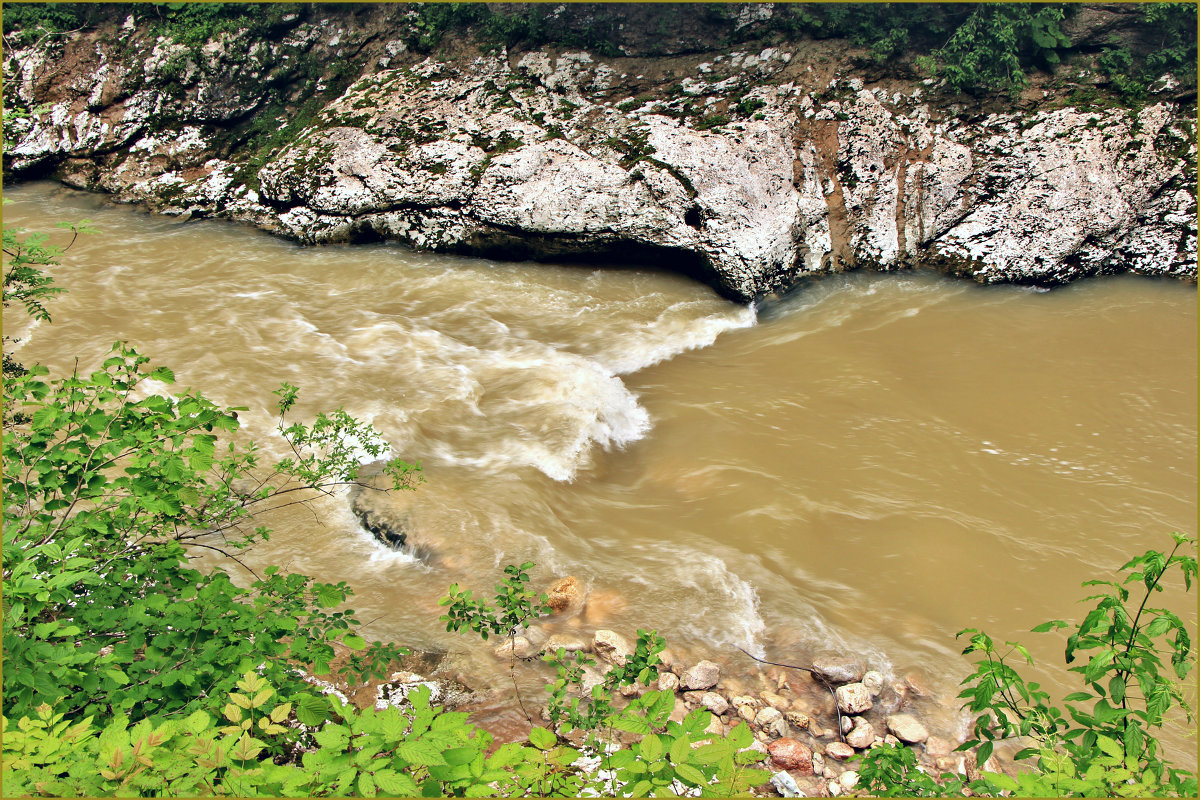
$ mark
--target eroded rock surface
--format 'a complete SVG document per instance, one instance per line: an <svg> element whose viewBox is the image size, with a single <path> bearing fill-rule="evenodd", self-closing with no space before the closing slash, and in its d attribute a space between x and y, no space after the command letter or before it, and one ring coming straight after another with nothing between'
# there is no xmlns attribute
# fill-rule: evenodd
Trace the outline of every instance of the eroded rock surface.
<svg viewBox="0 0 1200 800"><path fill-rule="evenodd" d="M463 51L441 60L416 56L382 24L372 28L351 15L306 11L273 41L251 41L244 32L227 33L200 47L189 47L135 28L114 39L110 31L85 31L11 53L4 66L12 100L31 112L5 119L9 176L54 174L71 185L105 191L166 213L238 218L311 244L384 238L426 249L517 258L618 258L684 269L731 298L747 301L784 288L806 275L855 267L890 269L928 263L981 281L1056 285L1082 276L1123 271L1195 278L1194 111L1168 98L1140 109L1081 110L1053 97L1006 112L970 112L931 86L891 79L866 86L847 64L803 41L671 57L668 62L550 49L519 53ZM341 60L350 65L313 86L296 82L302 66ZM301 99L315 97L316 112L300 114Z"/></svg>

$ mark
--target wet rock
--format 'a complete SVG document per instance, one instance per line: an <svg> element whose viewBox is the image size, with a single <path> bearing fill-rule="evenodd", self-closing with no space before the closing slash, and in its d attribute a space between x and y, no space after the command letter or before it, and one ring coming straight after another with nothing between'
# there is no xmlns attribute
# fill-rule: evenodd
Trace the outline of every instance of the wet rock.
<svg viewBox="0 0 1200 800"><path fill-rule="evenodd" d="M791 727L799 730L808 729L810 725L810 717L802 711L785 711L785 719Z"/></svg>
<svg viewBox="0 0 1200 800"><path fill-rule="evenodd" d="M496 657L502 660L510 659L514 657L521 659L531 658L539 652L535 645L523 636L516 636L505 641L493 651Z"/></svg>
<svg viewBox="0 0 1200 800"><path fill-rule="evenodd" d="M930 735L925 742L925 752L934 759L950 755L955 746L948 740L943 737Z"/></svg>
<svg viewBox="0 0 1200 800"><path fill-rule="evenodd" d="M547 638L542 644L542 649L547 652L556 653L560 648L569 653L582 651L587 648L587 643L583 640L577 637L561 634L555 634Z"/></svg>
<svg viewBox="0 0 1200 800"><path fill-rule="evenodd" d="M835 694L838 708L845 714L859 714L871 709L873 704L870 693L862 683L850 683L837 688Z"/></svg>
<svg viewBox="0 0 1200 800"><path fill-rule="evenodd" d="M844 761L852 757L855 753L854 748L847 744L842 742L832 742L825 746L824 756L835 759L839 761Z"/></svg>
<svg viewBox="0 0 1200 800"><path fill-rule="evenodd" d="M547 589L547 602L553 613L559 614L576 613L583 607L584 599L584 589L579 580L573 576L567 576L558 580Z"/></svg>
<svg viewBox="0 0 1200 800"><path fill-rule="evenodd" d="M829 796L834 797L842 795L845 792L839 782L835 781L829 781L826 786L826 790Z"/></svg>
<svg viewBox="0 0 1200 800"><path fill-rule="evenodd" d="M626 658L634 653L634 648L625 637L611 630L602 629L595 632L593 640L593 650L600 659L608 663L618 666L624 665Z"/></svg>
<svg viewBox="0 0 1200 800"><path fill-rule="evenodd" d="M867 689L873 698L878 697L883 690L885 679L881 672L870 670L865 673L861 682Z"/></svg>
<svg viewBox="0 0 1200 800"><path fill-rule="evenodd" d="M910 744L917 744L922 743L929 739L929 731L914 715L905 713L896 713L888 716L886 722L888 730L901 741Z"/></svg>
<svg viewBox="0 0 1200 800"><path fill-rule="evenodd" d="M790 733L788 726L783 714L774 708L768 706L759 710L754 721L761 730L767 733L770 738L787 738Z"/></svg>
<svg viewBox="0 0 1200 800"><path fill-rule="evenodd" d="M751 723L755 721L760 705L759 701L752 697L743 695L733 697L730 702L734 707L741 718L747 722Z"/></svg>
<svg viewBox="0 0 1200 800"><path fill-rule="evenodd" d="M764 704L768 705L782 712L788 710L791 704L789 700L781 695L773 692L766 691L761 693L760 696Z"/></svg>
<svg viewBox="0 0 1200 800"><path fill-rule="evenodd" d="M853 729L856 718L851 716L844 716L840 718L840 730L843 735L848 733Z"/></svg>
<svg viewBox="0 0 1200 800"><path fill-rule="evenodd" d="M725 726L720 717L715 715L711 715L709 723L705 729L706 733L717 736L722 736L725 734L726 730Z"/></svg>
<svg viewBox="0 0 1200 800"><path fill-rule="evenodd" d="M860 777L858 772L853 770L847 770L839 776L838 781L842 788L846 791L851 791L857 786Z"/></svg>
<svg viewBox="0 0 1200 800"><path fill-rule="evenodd" d="M841 656L828 655L817 658L812 662L811 667L814 676L834 685L852 683L860 681L864 674L864 668L859 662L852 658Z"/></svg>
<svg viewBox="0 0 1200 800"><path fill-rule="evenodd" d="M857 749L866 749L874 743L875 733L873 726L868 721L861 717L856 717L855 723L850 731L846 733L845 738L846 743Z"/></svg>
<svg viewBox="0 0 1200 800"><path fill-rule="evenodd" d="M722 715L729 709L730 705L728 701L721 695L715 692L705 692L699 700L699 705L705 708L715 715Z"/></svg>
<svg viewBox="0 0 1200 800"><path fill-rule="evenodd" d="M813 771L814 775L825 775L826 767L824 756L820 753L814 752L812 756Z"/></svg>
<svg viewBox="0 0 1200 800"><path fill-rule="evenodd" d="M688 690L702 690L709 689L716 685L720 676L720 666L711 661L704 660L685 671L681 677L681 686Z"/></svg>
<svg viewBox="0 0 1200 800"><path fill-rule="evenodd" d="M779 769L798 772L802 775L813 775L813 752L809 746L793 738L785 737L771 742L767 748L772 764Z"/></svg>

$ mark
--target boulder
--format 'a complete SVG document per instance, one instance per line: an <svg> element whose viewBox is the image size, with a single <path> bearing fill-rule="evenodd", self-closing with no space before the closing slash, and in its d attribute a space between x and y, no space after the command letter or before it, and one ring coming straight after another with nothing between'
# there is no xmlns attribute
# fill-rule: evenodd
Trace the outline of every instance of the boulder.
<svg viewBox="0 0 1200 800"><path fill-rule="evenodd" d="M511 639L505 641L493 650L496 657L502 659L510 659L515 656L516 658L525 659L533 657L538 651L536 647L524 636L516 636Z"/></svg>
<svg viewBox="0 0 1200 800"><path fill-rule="evenodd" d="M582 651L586 649L587 643L583 640L577 637L560 634L556 634L548 637L542 645L542 649L547 652L556 653L560 648L569 653Z"/></svg>
<svg viewBox="0 0 1200 800"><path fill-rule="evenodd" d="M704 690L709 689L716 685L720 676L720 666L711 661L703 660L685 671L681 677L681 686L687 690Z"/></svg>
<svg viewBox="0 0 1200 800"><path fill-rule="evenodd" d="M828 655L817 658L811 663L811 669L815 677L834 685L845 684L857 682L863 678L865 671L861 663L852 658L841 656Z"/></svg>
<svg viewBox="0 0 1200 800"><path fill-rule="evenodd" d="M813 775L813 752L809 746L793 738L785 737L771 742L767 748L772 764L779 769L798 772L803 775Z"/></svg>
<svg viewBox="0 0 1200 800"><path fill-rule="evenodd" d="M634 652L634 648L625 637L611 630L602 629L595 632L593 640L593 650L602 661L618 666L624 665L626 658Z"/></svg>
<svg viewBox="0 0 1200 800"><path fill-rule="evenodd" d="M906 713L898 713L887 716L886 722L888 730L901 741L910 744L917 744L922 743L929 739L930 734L926 727L914 715Z"/></svg>
<svg viewBox="0 0 1200 800"><path fill-rule="evenodd" d="M554 614L575 613L582 609L584 598L584 590L579 580L573 576L566 576L558 580L547 589L547 603Z"/></svg>
<svg viewBox="0 0 1200 800"><path fill-rule="evenodd" d="M837 705L840 711L845 714L860 714L872 708L873 703L869 691L862 683L850 683L837 688L835 692Z"/></svg>

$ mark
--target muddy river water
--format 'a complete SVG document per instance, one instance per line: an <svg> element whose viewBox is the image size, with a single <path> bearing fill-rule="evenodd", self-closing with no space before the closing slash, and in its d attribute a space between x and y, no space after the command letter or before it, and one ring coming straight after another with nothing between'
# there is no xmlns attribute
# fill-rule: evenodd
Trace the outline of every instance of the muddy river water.
<svg viewBox="0 0 1200 800"><path fill-rule="evenodd" d="M307 248L240 226L159 218L47 183L6 190L5 222L36 230L88 217L100 231L77 242L53 275L70 292L50 302L54 323L31 326L9 313L5 333L23 337L17 357L59 370L98 364L118 338L174 369L179 382L227 405L248 406L242 422L267 453L283 453L273 432L272 392L283 380L301 386L300 414L340 407L375 424L399 456L422 462L426 484L403 500L426 560L387 550L362 529L341 497L265 520L277 533L250 558L353 584L357 609L374 637L455 650L483 684L507 680L489 649L441 629L436 602L451 582L488 589L508 562L534 561L536 584L573 574L588 587L593 602L565 628L657 629L685 659L714 658L731 674L752 675L756 666L733 645L761 656L803 665L822 649L853 653L892 676L915 673L945 701L950 725L955 684L969 671L954 633L969 626L1031 644L1046 684L1065 691L1061 639L1027 632L1045 619L1080 617L1083 580L1104 576L1147 547L1169 548L1171 530L1195 535L1197 511L1197 310L1195 285L1124 277L1095 279L1050 292L973 284L923 272L844 274L815 279L754 309L735 305L681 276L642 269L518 264L424 254L389 245ZM1177 724L1171 754L1194 767L1195 736ZM1176 590L1164 600L1195 620L1195 598Z"/></svg>

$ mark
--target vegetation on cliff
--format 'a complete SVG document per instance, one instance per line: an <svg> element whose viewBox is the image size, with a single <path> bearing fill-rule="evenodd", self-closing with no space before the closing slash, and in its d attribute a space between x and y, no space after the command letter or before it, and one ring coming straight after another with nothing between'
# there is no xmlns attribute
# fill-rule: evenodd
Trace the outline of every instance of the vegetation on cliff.
<svg viewBox="0 0 1200 800"><path fill-rule="evenodd" d="M767 11L744 5L655 4L645 9L586 3L563 7L550 4L413 3L394 6L398 33L415 52L428 53L444 46L448 34L473 36L484 46L530 49L545 45L583 49L611 58L630 54L653 55L664 46L653 41L684 34L710 48L733 47L746 39L846 39L868 51L868 61L896 65L903 61L929 75L944 78L951 90L981 94L1023 89L1033 71L1053 69L1076 49L1062 26L1079 12L1080 3L797 3L767 4ZM14 45L29 45L42 36L89 27L112 15L132 15L136 23L149 22L158 34L197 48L223 32L244 28L262 36L309 12L304 4L160 3L108 7L85 3L6 3L3 29ZM1129 17L1099 45L1100 70L1114 91L1130 103L1141 100L1161 74L1176 73L1187 90L1196 88L1196 8L1194 4L1157 2L1112 7Z"/></svg>

